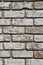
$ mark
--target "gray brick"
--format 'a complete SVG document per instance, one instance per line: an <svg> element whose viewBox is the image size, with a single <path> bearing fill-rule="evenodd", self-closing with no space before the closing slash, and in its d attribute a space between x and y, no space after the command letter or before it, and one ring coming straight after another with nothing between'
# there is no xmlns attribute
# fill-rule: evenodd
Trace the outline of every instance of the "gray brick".
<svg viewBox="0 0 43 65"><path fill-rule="evenodd" d="M25 31L24 27L17 27L11 26L13 27L10 26L8 27L3 27L3 32L6 33L14 34L15 32L15 34L18 33L25 33Z"/></svg>
<svg viewBox="0 0 43 65"><path fill-rule="evenodd" d="M34 25L43 25L43 18L37 18L39 19L34 19Z"/></svg>
<svg viewBox="0 0 43 65"><path fill-rule="evenodd" d="M0 51L0 57L10 57L10 52L8 51Z"/></svg>
<svg viewBox="0 0 43 65"><path fill-rule="evenodd" d="M26 65L43 65L43 59L26 59Z"/></svg>
<svg viewBox="0 0 43 65"><path fill-rule="evenodd" d="M33 2L13 2L12 5L12 9L23 9L24 8L33 9ZM29 6L28 7L28 5L29 5Z"/></svg>
<svg viewBox="0 0 43 65"><path fill-rule="evenodd" d="M0 59L0 65L4 64L3 63L2 59Z"/></svg>
<svg viewBox="0 0 43 65"><path fill-rule="evenodd" d="M2 11L0 11L0 19L2 16Z"/></svg>
<svg viewBox="0 0 43 65"><path fill-rule="evenodd" d="M12 51L12 56L16 58L18 57L19 58L30 58L28 57L32 58L33 56L33 51L27 51L23 50L25 51Z"/></svg>
<svg viewBox="0 0 43 65"><path fill-rule="evenodd" d="M5 65L25 65L25 60L23 59L5 59Z"/></svg>
<svg viewBox="0 0 43 65"><path fill-rule="evenodd" d="M10 2L0 2L0 9L10 9L10 8L9 5L10 7Z"/></svg>
<svg viewBox="0 0 43 65"><path fill-rule="evenodd" d="M29 26L27 25L32 26L33 24L33 20L32 19L28 19L24 18L25 19L13 19L12 21L12 25L18 25L22 26L23 25L24 26L26 25Z"/></svg>
<svg viewBox="0 0 43 65"><path fill-rule="evenodd" d="M9 18L15 17L13 18L18 17L24 17L24 11L4 11L4 17L6 18L10 17Z"/></svg>
<svg viewBox="0 0 43 65"><path fill-rule="evenodd" d="M34 35L34 41L38 42L42 42L43 40L43 35Z"/></svg>
<svg viewBox="0 0 43 65"><path fill-rule="evenodd" d="M26 13L26 17L37 17L40 18L38 17L43 17L43 10L27 10Z"/></svg>
<svg viewBox="0 0 43 65"><path fill-rule="evenodd" d="M0 43L0 50L3 50L3 43Z"/></svg>
<svg viewBox="0 0 43 65"><path fill-rule="evenodd" d="M25 43L18 43L14 42L16 43L4 43L4 49L25 49Z"/></svg>
<svg viewBox="0 0 43 65"><path fill-rule="evenodd" d="M13 42L14 41L33 41L33 35L27 35L23 34L25 35L12 35Z"/></svg>

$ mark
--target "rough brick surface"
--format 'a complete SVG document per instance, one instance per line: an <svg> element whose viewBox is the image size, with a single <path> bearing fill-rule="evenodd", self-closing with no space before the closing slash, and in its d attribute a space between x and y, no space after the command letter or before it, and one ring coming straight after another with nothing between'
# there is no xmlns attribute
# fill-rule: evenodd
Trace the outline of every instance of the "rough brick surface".
<svg viewBox="0 0 43 65"><path fill-rule="evenodd" d="M43 65L43 1L41 0L0 0L0 65Z"/></svg>

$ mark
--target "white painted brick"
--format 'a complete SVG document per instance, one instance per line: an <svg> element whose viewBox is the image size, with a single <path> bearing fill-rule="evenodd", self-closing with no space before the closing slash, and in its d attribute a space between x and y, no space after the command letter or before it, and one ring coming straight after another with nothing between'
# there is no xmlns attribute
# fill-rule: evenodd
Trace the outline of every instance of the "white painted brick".
<svg viewBox="0 0 43 65"><path fill-rule="evenodd" d="M0 26L0 33L2 33L2 28Z"/></svg>
<svg viewBox="0 0 43 65"><path fill-rule="evenodd" d="M25 65L25 60L23 59L5 59L5 65Z"/></svg>
<svg viewBox="0 0 43 65"><path fill-rule="evenodd" d="M4 48L7 49L25 49L25 43L18 43L14 42L16 43L4 43Z"/></svg>
<svg viewBox="0 0 43 65"><path fill-rule="evenodd" d="M24 11L4 11L4 17L6 18L10 17L8 18L17 17L24 17Z"/></svg>
<svg viewBox="0 0 43 65"><path fill-rule="evenodd" d="M43 25L43 18L37 18L39 19L34 19L34 24L37 25Z"/></svg>
<svg viewBox="0 0 43 65"><path fill-rule="evenodd" d="M24 18L25 19L13 19L12 21L12 25L30 25L28 26L33 25L33 20L32 19L28 19Z"/></svg>
<svg viewBox="0 0 43 65"><path fill-rule="evenodd" d="M10 34L16 33L14 34L19 33L24 33L25 32L24 27L18 27L10 26L8 27L3 27L3 32L6 33L12 33Z"/></svg>
<svg viewBox="0 0 43 65"><path fill-rule="evenodd" d="M43 10L27 10L26 13L26 17L43 17Z"/></svg>
<svg viewBox="0 0 43 65"><path fill-rule="evenodd" d="M0 19L2 16L2 11L0 11Z"/></svg>
<svg viewBox="0 0 43 65"><path fill-rule="evenodd" d="M10 3L11 2L0 2L0 9L9 9Z"/></svg>
<svg viewBox="0 0 43 65"><path fill-rule="evenodd" d="M3 63L2 59L0 59L0 65L4 64Z"/></svg>
<svg viewBox="0 0 43 65"><path fill-rule="evenodd" d="M26 65L43 65L43 59L27 59L26 61Z"/></svg>
<svg viewBox="0 0 43 65"><path fill-rule="evenodd" d="M0 51L0 57L10 57L10 52L8 51Z"/></svg>
<svg viewBox="0 0 43 65"><path fill-rule="evenodd" d="M12 35L13 42L14 41L33 41L33 35L27 35L23 34L25 35Z"/></svg>
<svg viewBox="0 0 43 65"><path fill-rule="evenodd" d="M0 19L0 25L11 25L11 20L9 19Z"/></svg>
<svg viewBox="0 0 43 65"><path fill-rule="evenodd" d="M31 57L29 58L33 57L33 51L27 51L23 50L25 51L12 51L12 56L14 57L16 57L21 58L19 57L23 58L27 58L26 57L28 58Z"/></svg>
<svg viewBox="0 0 43 65"><path fill-rule="evenodd" d="M0 50L3 50L3 43L0 43Z"/></svg>
<svg viewBox="0 0 43 65"><path fill-rule="evenodd" d="M34 41L40 42L43 41L43 35L34 35Z"/></svg>
<svg viewBox="0 0 43 65"><path fill-rule="evenodd" d="M20 9L25 8L32 9L33 7L33 2L13 2L12 5L12 9Z"/></svg>

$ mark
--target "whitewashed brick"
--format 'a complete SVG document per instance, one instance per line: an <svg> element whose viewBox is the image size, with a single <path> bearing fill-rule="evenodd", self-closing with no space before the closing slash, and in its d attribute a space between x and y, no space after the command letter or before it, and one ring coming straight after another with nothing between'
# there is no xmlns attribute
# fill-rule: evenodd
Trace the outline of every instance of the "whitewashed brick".
<svg viewBox="0 0 43 65"><path fill-rule="evenodd" d="M11 2L0 2L0 9L9 9L10 3Z"/></svg>
<svg viewBox="0 0 43 65"><path fill-rule="evenodd" d="M0 65L4 64L3 63L2 59L0 59Z"/></svg>
<svg viewBox="0 0 43 65"><path fill-rule="evenodd" d="M40 34L43 33L43 26L41 27L25 27L26 29L26 33L32 33L36 34L36 33Z"/></svg>
<svg viewBox="0 0 43 65"><path fill-rule="evenodd" d="M43 25L43 18L37 18L39 19L34 19L34 25Z"/></svg>
<svg viewBox="0 0 43 65"><path fill-rule="evenodd" d="M11 25L11 20L9 19L0 19L0 25Z"/></svg>
<svg viewBox="0 0 43 65"><path fill-rule="evenodd" d="M26 48L29 50L43 50L43 43L26 43Z"/></svg>
<svg viewBox="0 0 43 65"><path fill-rule="evenodd" d="M24 11L4 11L4 17L6 18L10 17L8 18L17 17L24 17Z"/></svg>
<svg viewBox="0 0 43 65"><path fill-rule="evenodd" d="M38 42L42 42L43 40L43 35L34 35L34 41Z"/></svg>
<svg viewBox="0 0 43 65"><path fill-rule="evenodd" d="M0 26L0 33L2 33L2 28Z"/></svg>
<svg viewBox="0 0 43 65"><path fill-rule="evenodd" d="M33 3L35 4L35 9L43 9L43 2L39 1L41 2L37 2Z"/></svg>
<svg viewBox="0 0 43 65"><path fill-rule="evenodd" d="M2 16L2 11L0 11L0 19Z"/></svg>
<svg viewBox="0 0 43 65"><path fill-rule="evenodd" d="M6 33L12 33L10 34L16 33L14 34L19 33L24 33L25 31L24 27L18 27L10 26L8 27L3 27L3 32Z"/></svg>
<svg viewBox="0 0 43 65"><path fill-rule="evenodd" d="M25 65L25 60L23 59L5 59L5 65Z"/></svg>
<svg viewBox="0 0 43 65"><path fill-rule="evenodd" d="M33 35L27 35L23 34L25 35L12 35L13 42L14 41L33 41Z"/></svg>
<svg viewBox="0 0 43 65"><path fill-rule="evenodd" d="M8 51L0 51L0 57L10 57L10 52Z"/></svg>
<svg viewBox="0 0 43 65"><path fill-rule="evenodd" d="M13 2L12 5L12 9L21 9L25 8L32 9L33 7L33 2Z"/></svg>
<svg viewBox="0 0 43 65"><path fill-rule="evenodd" d="M26 17L43 17L43 10L27 10L26 13Z"/></svg>
<svg viewBox="0 0 43 65"><path fill-rule="evenodd" d="M29 58L33 57L33 51L27 51L23 50L25 51L12 51L12 56L16 58L16 57L21 58L19 57L23 58L27 58L26 57L28 58L31 57Z"/></svg>
<svg viewBox="0 0 43 65"><path fill-rule="evenodd" d="M3 43L0 43L0 50L3 50Z"/></svg>
<svg viewBox="0 0 43 65"><path fill-rule="evenodd" d="M4 43L4 49L25 49L25 43L18 43L14 42L16 43Z"/></svg>
<svg viewBox="0 0 43 65"><path fill-rule="evenodd" d="M13 19L12 21L12 25L24 25L22 26L28 25L26 26L30 25L29 26L33 25L33 20L32 19L28 19L24 18L25 19Z"/></svg>
<svg viewBox="0 0 43 65"><path fill-rule="evenodd" d="M26 65L43 65L43 59L26 59Z"/></svg>

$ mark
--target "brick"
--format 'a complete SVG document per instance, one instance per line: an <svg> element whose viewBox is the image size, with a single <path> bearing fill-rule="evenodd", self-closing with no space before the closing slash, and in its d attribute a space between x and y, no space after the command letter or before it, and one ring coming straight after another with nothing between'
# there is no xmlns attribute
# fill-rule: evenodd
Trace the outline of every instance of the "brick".
<svg viewBox="0 0 43 65"><path fill-rule="evenodd" d="M10 35L0 35L0 41L10 41L11 40Z"/></svg>
<svg viewBox="0 0 43 65"><path fill-rule="evenodd" d="M1 59L3 57L10 57L10 52L8 51L0 51L0 55Z"/></svg>
<svg viewBox="0 0 43 65"><path fill-rule="evenodd" d="M0 50L3 50L3 43L0 43Z"/></svg>
<svg viewBox="0 0 43 65"><path fill-rule="evenodd" d="M2 16L2 11L0 11L0 19Z"/></svg>
<svg viewBox="0 0 43 65"><path fill-rule="evenodd" d="M38 26L39 24L39 26L43 25L43 18L37 18L39 19L34 19L34 25Z"/></svg>
<svg viewBox="0 0 43 65"><path fill-rule="evenodd" d="M26 17L37 17L40 18L38 17L43 17L43 10L27 10L26 13Z"/></svg>
<svg viewBox="0 0 43 65"><path fill-rule="evenodd" d="M33 20L32 19L28 19L24 18L25 19L13 19L12 21L12 25L15 25L26 26L26 25L29 26L27 25L32 26L33 24Z"/></svg>
<svg viewBox="0 0 43 65"><path fill-rule="evenodd" d="M2 28L0 26L0 33L2 33Z"/></svg>
<svg viewBox="0 0 43 65"><path fill-rule="evenodd" d="M43 43L26 43L26 46L27 50L43 50Z"/></svg>
<svg viewBox="0 0 43 65"><path fill-rule="evenodd" d="M26 33L30 33L37 34L42 34L43 32L43 26L41 27L25 27L26 29Z"/></svg>
<svg viewBox="0 0 43 65"><path fill-rule="evenodd" d="M25 43L18 43L14 42L16 43L4 43L4 49L9 49L7 50L14 49L25 49Z"/></svg>
<svg viewBox="0 0 43 65"><path fill-rule="evenodd" d="M25 60L23 59L5 59L5 65L25 65Z"/></svg>
<svg viewBox="0 0 43 65"><path fill-rule="evenodd" d="M34 35L34 41L38 42L42 42L43 40L43 35Z"/></svg>
<svg viewBox="0 0 43 65"><path fill-rule="evenodd" d="M41 2L37 2L33 3L35 4L35 9L43 9L43 2L39 1Z"/></svg>
<svg viewBox="0 0 43 65"><path fill-rule="evenodd" d="M33 2L13 2L12 5L12 9L21 9L25 8L29 9L33 9ZM28 7L28 5L29 5L29 6Z"/></svg>
<svg viewBox="0 0 43 65"><path fill-rule="evenodd" d="M43 51L34 51L34 58L43 58Z"/></svg>
<svg viewBox="0 0 43 65"><path fill-rule="evenodd" d="M0 65L4 64L3 63L2 59L0 59Z"/></svg>
<svg viewBox="0 0 43 65"><path fill-rule="evenodd" d="M23 50L25 51L12 51L12 56L16 58L18 57L19 58L32 58L33 56L33 51L27 51Z"/></svg>
<svg viewBox="0 0 43 65"><path fill-rule="evenodd" d="M43 59L26 59L26 65L43 65Z"/></svg>
<svg viewBox="0 0 43 65"><path fill-rule="evenodd" d="M7 18L13 18L20 17L24 17L24 11L4 11L4 17Z"/></svg>
<svg viewBox="0 0 43 65"><path fill-rule="evenodd" d="M11 25L11 20L9 19L0 19L0 27L1 25L5 25L8 26L6 25Z"/></svg>
<svg viewBox="0 0 43 65"><path fill-rule="evenodd" d="M18 27L11 26L7 27L3 27L3 32L6 33L14 34L19 33L24 33L25 31L24 27Z"/></svg>
<svg viewBox="0 0 43 65"><path fill-rule="evenodd" d="M22 2L24 0L3 0L6 2L10 2L8 1L12 2L16 1L15 2L21 1Z"/></svg>
<svg viewBox="0 0 43 65"><path fill-rule="evenodd" d="M12 40L15 41L33 41L33 35L27 35L23 34L25 35L12 35Z"/></svg>
<svg viewBox="0 0 43 65"><path fill-rule="evenodd" d="M0 2L0 9L10 9L10 8L9 5L10 7L10 2Z"/></svg>

